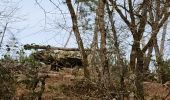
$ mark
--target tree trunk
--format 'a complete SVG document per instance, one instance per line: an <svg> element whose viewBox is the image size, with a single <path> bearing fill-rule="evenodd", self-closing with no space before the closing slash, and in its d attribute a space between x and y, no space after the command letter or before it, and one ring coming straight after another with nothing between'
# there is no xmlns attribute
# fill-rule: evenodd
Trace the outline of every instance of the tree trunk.
<svg viewBox="0 0 170 100"><path fill-rule="evenodd" d="M144 70L143 68L144 72L148 72L149 71L149 67L152 55L153 47L149 47L148 49L148 53L146 55L144 59Z"/></svg>
<svg viewBox="0 0 170 100"><path fill-rule="evenodd" d="M92 55L91 59L87 59L90 60L90 65L88 66L90 66L92 70L91 70L93 74L92 73L93 76L91 77L95 77L93 78L98 79L96 80L100 82L101 74L101 73L99 69L100 69L100 64L98 62L100 61L98 55L99 51L98 53L98 39L99 25L99 21L97 20L99 20L97 15L98 13L97 14L98 10L97 9L96 14L95 23L95 27L94 31L93 40L91 46L91 55Z"/></svg>
<svg viewBox="0 0 170 100"><path fill-rule="evenodd" d="M164 48L166 33L167 35L167 31L168 19L163 26L163 30L161 42L160 47L160 52L163 57L163 55Z"/></svg>
<svg viewBox="0 0 170 100"><path fill-rule="evenodd" d="M89 79L90 77L89 72L87 66L88 68L88 63L87 56L85 52L82 40L80 34L78 27L77 17L75 13L74 9L72 5L71 0L66 0L67 6L71 16L73 27L73 31L75 35L78 46L78 47L80 50L80 51L82 58L84 69L84 76Z"/></svg>
<svg viewBox="0 0 170 100"><path fill-rule="evenodd" d="M101 61L102 73L101 80L103 84L106 88L108 88L110 80L109 70L107 57L106 48L106 34L105 25L104 16L105 12L104 9L105 11L106 0L99 0L98 6L98 10L96 14L98 18L99 28L99 30L101 34L101 38L100 51L100 57Z"/></svg>
<svg viewBox="0 0 170 100"><path fill-rule="evenodd" d="M132 71L132 73L134 73L136 77L135 78L134 80L135 84L135 89L136 87L135 92L137 97L136 98L140 100L144 100L143 83L142 85L143 81L143 63L144 65L143 59L144 61L143 56L144 56L142 50L140 48L140 42L139 42L136 40L132 46L132 50L131 55L130 64Z"/></svg>
<svg viewBox="0 0 170 100"><path fill-rule="evenodd" d="M163 76L163 72L164 74L163 69L163 59L161 54L160 53L159 46L158 48L157 38L155 38L154 41L154 47L156 56L156 60L158 69L157 68L158 78L158 82L160 83L164 83Z"/></svg>

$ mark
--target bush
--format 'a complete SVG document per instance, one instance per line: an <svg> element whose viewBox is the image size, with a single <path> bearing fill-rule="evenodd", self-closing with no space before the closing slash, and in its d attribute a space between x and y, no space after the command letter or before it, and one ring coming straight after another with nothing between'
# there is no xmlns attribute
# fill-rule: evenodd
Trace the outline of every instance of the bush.
<svg viewBox="0 0 170 100"><path fill-rule="evenodd" d="M170 59L166 60L164 63L163 70L164 74L163 72L163 78L162 76L163 80L163 84L164 83L168 81L170 81Z"/></svg>
<svg viewBox="0 0 170 100"><path fill-rule="evenodd" d="M3 67L0 63L0 100L11 100L13 97L15 93L15 80L13 76L13 75L9 69L4 66Z"/></svg>

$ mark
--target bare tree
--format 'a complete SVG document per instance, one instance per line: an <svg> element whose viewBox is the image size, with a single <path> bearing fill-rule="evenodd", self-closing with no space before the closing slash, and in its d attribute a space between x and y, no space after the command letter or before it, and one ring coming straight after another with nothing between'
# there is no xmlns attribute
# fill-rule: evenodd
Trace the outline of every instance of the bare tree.
<svg viewBox="0 0 170 100"><path fill-rule="evenodd" d="M76 41L78 45L78 49L74 50L80 50L81 55L83 60L84 68L84 74L86 78L90 78L92 73L88 70L89 66L96 70L98 74L98 78L101 83L102 81L103 86L108 88L110 82L110 76L109 67L108 63L110 59L108 55L108 48L107 40L108 40L107 36L110 35L113 39L114 54L116 57L115 63L120 69L120 78L121 88L123 91L124 85L124 73L125 75L124 66L125 66L123 56L120 47L118 35L122 35L117 32L117 27L115 23L118 21L114 19L114 12L116 17L118 13L121 20L128 28L128 35L132 36L132 42L130 56L129 61L130 59L129 66L129 77L132 81L131 82L132 87L133 87L131 92L134 92L137 99L144 100L144 96L143 85L144 78L149 73L149 67L154 49L155 53L156 61L158 65L159 80L161 83L162 79L161 77L163 62L163 57L162 57L166 31L162 36L162 41L160 47L158 41L157 37L160 32L160 30L164 25L164 30L166 30L166 22L170 14L170 13L167 9L170 7L169 0L125 0L121 1L115 0L102 0L96 1L97 6L94 11L96 12L94 19L95 19L93 26L94 26L92 30L89 30L85 28L88 24L88 20L85 20L85 13L83 16L83 12L81 8L83 6L79 6L80 2L83 3L91 2L91 0L88 1L84 0L77 0L78 4L75 6L80 7L80 11L76 13L75 7L72 0L65 0L66 4L68 8L69 14L71 16L72 26L72 30L76 38ZM92 55L90 65L88 61L85 47L85 43L83 41L83 32L86 34L87 31L83 31L82 26L86 30L90 31L93 35L92 43L90 48ZM143 39L148 29L149 29L148 40L144 41ZM86 24L80 24L83 17ZM53 4L56 6L52 0L48 0ZM141 42L146 42L142 44Z"/></svg>
<svg viewBox="0 0 170 100"><path fill-rule="evenodd" d="M24 27L23 26L15 28L14 28L16 24L23 21L23 17L22 19L23 15L22 17L19 13L18 15L19 9L20 11L19 5L21 1L19 0L14 0L16 1L10 0L2 1L4 0L0 1L1 6L0 9L0 50L2 50L4 52L3 50L5 49L4 46L4 45L8 45L8 43L3 41L11 41L10 37L11 39L11 37L15 38L16 41L15 33L18 32L20 31L18 30L22 31L20 30ZM14 45L10 46L13 48L14 48Z"/></svg>
<svg viewBox="0 0 170 100"><path fill-rule="evenodd" d="M169 10L168 10L170 6L170 2L165 0L164 2L158 1L153 1L148 3L150 3L149 12L149 20L148 22L151 27L152 31L151 37L147 44L146 45L143 49L144 53L146 49L146 48L151 47L153 47L155 51L157 64L158 64L158 73L159 79L158 81L162 83L163 80L162 79L163 67L162 69L163 65L163 59L159 48L157 39L157 35L159 32L161 28L168 19L168 18L170 14ZM154 10L155 8L156 10L156 11Z"/></svg>
<svg viewBox="0 0 170 100"><path fill-rule="evenodd" d="M142 90L143 90L143 87L141 82L143 81L143 75L142 77L143 69L143 53L141 48L140 47L140 42L144 32L147 21L147 12L148 4L147 6L148 1L147 0L143 0L139 7L137 7L141 9L134 9L133 1L131 0L127 0L128 8L125 6L123 7L125 12L127 12L124 14L127 14L131 17L129 18L128 19L127 15L124 15L122 11L120 9L116 1L114 2L115 8L118 13L125 23L126 23L130 30L133 37L134 42L133 40L132 48L130 56L130 68L131 70L136 76L135 80L134 80L136 88L135 93L137 93L137 98L143 100L144 100L144 94ZM127 1L123 2L126 3L126 2ZM125 3L124 5L126 5Z"/></svg>
<svg viewBox="0 0 170 100"><path fill-rule="evenodd" d="M160 53L157 45L157 41L156 37L160 29L167 19L169 15L169 13L166 9L168 6L169 8L169 1L166 1L166 0L162 3L161 1L157 0L150 1L146 0L138 1L138 2L134 0L127 0L129 1L124 1L124 6L118 4L117 1L114 2L115 8L118 13L122 19L126 24L129 28L133 37L133 41L132 48L130 56L130 66L132 73L134 73L136 76L135 81L134 79L135 84L136 90L135 90L137 94L137 98L143 100L144 98L144 94L142 90L143 90L142 81L143 83L144 64L144 55L148 49L148 59L150 59L150 56L152 51L152 47L154 47L155 50L158 63L161 64L162 61L160 57L159 58ZM152 32L151 37L146 45L142 48L139 46L141 46L140 42L142 38L145 31L145 28L148 23L151 26L152 30ZM154 7L152 6L153 4L154 6ZM163 5L165 6L160 6ZM122 12L124 11L125 13Z"/></svg>

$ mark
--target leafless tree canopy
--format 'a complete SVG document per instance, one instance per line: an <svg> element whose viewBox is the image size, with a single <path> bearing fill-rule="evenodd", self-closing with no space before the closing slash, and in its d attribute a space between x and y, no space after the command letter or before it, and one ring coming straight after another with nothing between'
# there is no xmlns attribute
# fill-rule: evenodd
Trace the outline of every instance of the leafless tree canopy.
<svg viewBox="0 0 170 100"><path fill-rule="evenodd" d="M41 72L41 63L45 62L45 66L51 65L54 69L67 67L68 68L79 66L83 69L83 79L94 84L93 85L98 92L94 91L94 95L101 91L103 99L111 99L115 98L119 100L131 99L131 95L136 100L147 100L148 96L154 99L160 98L165 100L169 98L169 86L168 82L170 81L170 59L166 51L169 51L170 46L168 42L170 34L168 29L170 12L170 0L34 0L34 2L42 11L44 15L44 29L48 29L53 31L58 30L65 33L66 38L62 38L62 47L46 45L28 44L24 44L24 49L20 49L17 60L18 66L27 66L31 69L23 67L23 70L19 71L27 77L31 78L28 83L32 85L29 86L33 93L38 93L36 90L39 81L42 85L38 95L38 100L40 100L45 90L45 81L48 77L48 73L44 78L38 76ZM4 40L6 35L13 31L11 36L13 37L6 47L9 54L4 56L0 62L3 62L0 67L4 68L8 65L2 65L7 61L13 61L9 52L12 52L11 47L16 47L17 41L15 37L15 30L9 25L21 21L23 17L16 17L19 7L12 7L7 5L0 7L0 14L0 50L5 44ZM72 57L65 56L60 59L56 57L63 55L55 51L56 50L66 52L70 55L79 54L78 58L74 56ZM26 57L24 54L24 50L30 50L35 49L35 52ZM75 42L76 47L70 49L68 44L73 42ZM0 1L0 5L10 3L10 0L6 2L2 0ZM31 79L36 79L35 84L29 83ZM159 89L166 95L160 95ZM46 2L52 8L48 9ZM77 88L71 88L70 91L72 91ZM58 16L61 20L56 20ZM56 33L60 35L64 33ZM30 71L25 75L26 71ZM35 73L32 76L31 72Z"/></svg>

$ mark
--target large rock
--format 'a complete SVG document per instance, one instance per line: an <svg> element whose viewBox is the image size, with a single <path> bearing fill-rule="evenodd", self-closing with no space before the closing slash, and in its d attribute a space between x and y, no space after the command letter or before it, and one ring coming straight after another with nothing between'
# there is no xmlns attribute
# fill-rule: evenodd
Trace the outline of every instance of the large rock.
<svg viewBox="0 0 170 100"><path fill-rule="evenodd" d="M42 62L48 65L51 65L51 69L54 70L58 70L63 68L64 67L69 68L73 68L77 66L78 67L82 67L82 60L80 56L80 52L78 51L70 51L54 50L43 50L32 54L33 58L38 61Z"/></svg>

